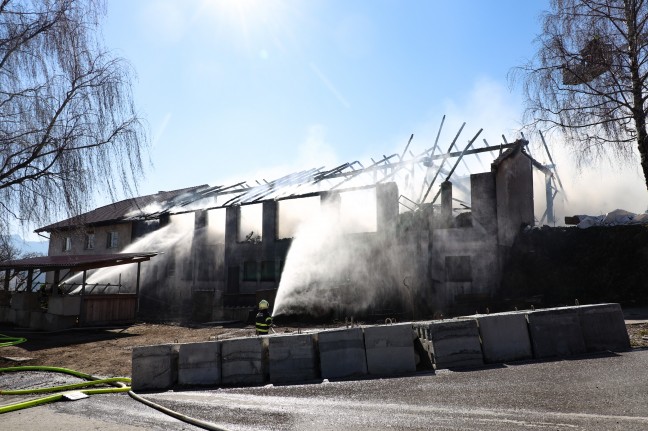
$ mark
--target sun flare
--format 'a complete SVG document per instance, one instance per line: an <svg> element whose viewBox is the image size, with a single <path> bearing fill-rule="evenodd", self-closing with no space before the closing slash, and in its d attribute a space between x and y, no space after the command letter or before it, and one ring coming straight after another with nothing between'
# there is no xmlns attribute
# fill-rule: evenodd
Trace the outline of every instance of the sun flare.
<svg viewBox="0 0 648 431"><path fill-rule="evenodd" d="M260 27L264 27L268 25L277 25L280 20L282 5L281 0L203 0L201 9L205 13L217 18L219 22L226 24L227 26L242 32L248 37Z"/></svg>

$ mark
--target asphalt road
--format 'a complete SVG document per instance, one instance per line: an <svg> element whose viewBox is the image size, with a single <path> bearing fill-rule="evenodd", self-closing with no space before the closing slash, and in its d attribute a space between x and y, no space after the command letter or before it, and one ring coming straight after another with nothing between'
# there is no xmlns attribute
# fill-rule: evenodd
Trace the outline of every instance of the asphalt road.
<svg viewBox="0 0 648 431"><path fill-rule="evenodd" d="M170 392L142 394L149 399L183 413L231 430L371 430L382 429L405 430L625 430L648 431L648 348L617 354L598 355L558 361L518 363L467 371L448 371L397 378L317 383L305 385ZM173 419L134 401L124 394L95 395L83 400L57 403L5 414L0 417L0 429L15 430L41 429L48 430L96 429L101 430L188 430L199 429ZM16 377L0 376L0 387L11 387ZM7 403L7 397L2 397L0 403Z"/></svg>

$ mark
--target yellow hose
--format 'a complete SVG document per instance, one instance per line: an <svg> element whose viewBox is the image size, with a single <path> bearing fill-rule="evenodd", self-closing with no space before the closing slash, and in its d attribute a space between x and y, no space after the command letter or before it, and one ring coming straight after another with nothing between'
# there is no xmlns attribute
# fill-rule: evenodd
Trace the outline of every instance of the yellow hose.
<svg viewBox="0 0 648 431"><path fill-rule="evenodd" d="M26 341L26 338L18 337L12 337L2 334L0 334L0 347L6 347L11 346L22 343Z"/></svg>
<svg viewBox="0 0 648 431"><path fill-rule="evenodd" d="M118 387L106 388L84 389L78 391L87 395L124 392L130 391L130 386L123 385L123 382L130 383L131 379L124 377L101 379L88 374L65 368L44 366L20 366L18 367L0 368L0 373L7 372L34 371L43 371L63 373L90 380L89 382L85 382L46 388L42 388L18 390L0 390L0 395L19 395L33 393L38 393L60 391L69 391L90 385L105 384L112 384ZM59 393L6 405L0 407L0 414L23 409L59 400L65 396L66 392Z"/></svg>
<svg viewBox="0 0 648 431"><path fill-rule="evenodd" d="M109 378L96 380L92 381L66 385L42 388L15 390L0 390L0 395L19 395L52 392L63 391L75 389L102 384L108 384L116 382L123 382L130 383L131 378L117 377L115 378Z"/></svg>
<svg viewBox="0 0 648 431"><path fill-rule="evenodd" d="M125 377L108 378L102 379L88 374L65 368L46 366L17 366L19 367L0 368L0 372L41 371L64 373L88 380L84 382L52 387L17 390L0 390L0 395L16 395L62 391L66 391L59 393L6 405L0 406L0 414L36 406L60 400L65 396L66 392L83 387L104 384L115 386L111 388L105 388L83 389L79 391L87 395L96 394L127 392L132 398L161 412L184 422L211 431L228 431L225 429L204 421L187 416L164 407L140 396L133 392L125 383L130 383L132 379ZM7 337L0 334L0 347L22 343L27 339Z"/></svg>

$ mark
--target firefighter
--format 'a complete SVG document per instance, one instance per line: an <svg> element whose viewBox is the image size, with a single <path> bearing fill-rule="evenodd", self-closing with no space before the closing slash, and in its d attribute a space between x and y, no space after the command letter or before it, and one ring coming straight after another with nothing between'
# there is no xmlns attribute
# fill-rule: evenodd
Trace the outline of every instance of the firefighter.
<svg viewBox="0 0 648 431"><path fill-rule="evenodd" d="M269 329L272 324L272 317L268 309L269 305L268 301L264 300L260 300L258 307L259 311L256 316L255 323L256 321L256 335L264 335L268 334Z"/></svg>

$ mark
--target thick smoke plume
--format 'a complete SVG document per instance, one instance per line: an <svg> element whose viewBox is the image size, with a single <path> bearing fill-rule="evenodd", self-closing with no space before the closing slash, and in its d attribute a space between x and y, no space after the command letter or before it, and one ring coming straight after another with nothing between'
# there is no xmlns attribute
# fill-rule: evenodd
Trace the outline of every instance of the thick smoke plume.
<svg viewBox="0 0 648 431"><path fill-rule="evenodd" d="M315 317L338 317L389 312L402 308L401 300L409 294L403 283L402 272L403 250L397 246L391 232L369 232L359 233L358 221L364 219L375 231L375 194L373 199L358 199L339 206L323 202L321 213L300 225L290 248L275 302L273 315L296 315L305 314ZM367 212L367 200L374 202ZM365 198L374 190L364 191Z"/></svg>

